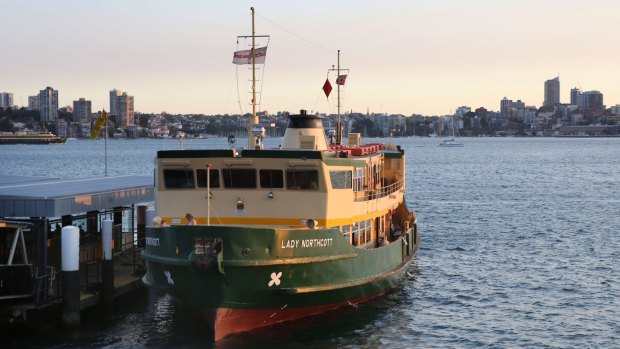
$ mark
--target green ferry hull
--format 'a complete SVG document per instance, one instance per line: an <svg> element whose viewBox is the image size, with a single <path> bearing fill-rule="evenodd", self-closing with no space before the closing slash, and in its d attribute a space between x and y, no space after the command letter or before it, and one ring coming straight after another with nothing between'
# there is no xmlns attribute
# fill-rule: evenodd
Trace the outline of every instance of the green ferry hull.
<svg viewBox="0 0 620 349"><path fill-rule="evenodd" d="M415 224L406 234L386 246L364 249L351 246L336 229L278 229L225 226L181 226L147 229L147 244L144 253L148 271L143 280L147 286L168 293L181 303L195 310L207 320L216 341L231 334L333 310L343 306L365 302L386 292L397 284L411 263L419 247L419 238ZM206 253L198 246L202 242L216 240L222 245L217 253Z"/></svg>

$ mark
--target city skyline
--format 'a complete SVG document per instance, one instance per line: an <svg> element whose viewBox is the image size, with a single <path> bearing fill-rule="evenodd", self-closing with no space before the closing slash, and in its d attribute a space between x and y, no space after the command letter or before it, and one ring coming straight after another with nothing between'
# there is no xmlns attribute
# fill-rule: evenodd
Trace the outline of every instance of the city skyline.
<svg viewBox="0 0 620 349"><path fill-rule="evenodd" d="M279 2L260 4L244 1L235 4L188 2L171 6L164 2L142 2L126 4L120 1L92 4L70 1L47 3L24 1L4 6L5 27L2 36L8 54L0 56L0 63L4 68L0 91L13 93L15 105L26 106L31 95L48 85L59 91L59 106L63 107L80 98L91 100L93 111L109 107L109 89L118 88L136 96L135 110L144 113L168 112L173 113L236 114L249 112L246 80L247 66L232 65L232 52L246 47L235 43L237 35L251 34L249 6L256 6L256 34L271 34L263 80L261 110L272 112L305 109L327 113L335 112L335 94L327 104L321 89L328 68L336 62L336 50L341 49L341 65L352 70L344 88L343 108L348 111L405 114L446 115L459 105L499 110L502 97L522 100L529 105L541 105L544 97L541 82L560 76L563 88L560 92L560 102L569 103L571 87L602 91L608 106L620 103L620 90L615 63L619 55L615 48L614 14L620 11L620 3L599 0L594 6L583 7L578 1L529 1L497 3L479 0L463 3L445 0L429 4L416 1L381 4L365 2L294 4ZM234 80L238 73L240 77L241 109Z"/></svg>

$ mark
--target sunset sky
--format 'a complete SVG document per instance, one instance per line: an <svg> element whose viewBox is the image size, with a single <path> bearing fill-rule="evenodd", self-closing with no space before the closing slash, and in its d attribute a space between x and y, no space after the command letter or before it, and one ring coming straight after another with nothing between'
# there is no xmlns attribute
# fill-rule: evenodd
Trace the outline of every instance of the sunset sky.
<svg viewBox="0 0 620 349"><path fill-rule="evenodd" d="M264 73L260 70L262 97L261 109L271 112L304 110L335 113L335 90L327 101L321 89L330 67L336 64L337 50L341 49L341 66L351 70L342 94L344 109L362 112L438 115L447 114L462 105L498 110L501 98L520 99L528 105L541 106L543 99L543 82L560 74L561 102L569 102L570 87L602 91L607 107L620 103L620 0L542 0L326 1L134 1L66 1L0 0L2 30L0 34L0 92L13 92L16 105L26 105L29 96L48 86L59 90L60 107L82 97L92 101L94 111L109 107L108 92L115 88L134 96L136 112L231 114L250 111L247 66L232 65L232 51L249 48L244 41L236 42L237 35L249 35L251 31L250 6L256 7L256 33L271 35Z"/></svg>

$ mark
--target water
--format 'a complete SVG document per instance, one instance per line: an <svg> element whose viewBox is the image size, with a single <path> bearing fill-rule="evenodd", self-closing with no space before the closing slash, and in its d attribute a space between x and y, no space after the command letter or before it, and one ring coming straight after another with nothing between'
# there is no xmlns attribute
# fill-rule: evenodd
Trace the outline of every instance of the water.
<svg viewBox="0 0 620 349"><path fill-rule="evenodd" d="M47 347L51 348L98 347L114 348L137 347L162 348L172 347L263 348L292 347L332 348L337 347L374 348L508 348L549 348L620 347L620 139L576 139L464 138L464 148L445 148L437 146L441 139L395 139L408 153L408 206L418 212L422 247L402 286L377 301L333 313L246 334L215 344L211 343L199 320L175 305L169 297L147 290L119 301L114 315L104 323L96 313L84 317L84 326L74 331L42 332L35 336L13 333L9 343L16 348ZM9 175L76 177L102 176L104 171L103 141L73 141L62 145L17 145L0 147L0 174ZM109 143L108 173L112 175L138 174L152 176L155 151L159 149L179 149L177 140L114 140ZM186 149L226 146L226 139L184 141ZM269 145L277 145L277 140L267 139Z"/></svg>

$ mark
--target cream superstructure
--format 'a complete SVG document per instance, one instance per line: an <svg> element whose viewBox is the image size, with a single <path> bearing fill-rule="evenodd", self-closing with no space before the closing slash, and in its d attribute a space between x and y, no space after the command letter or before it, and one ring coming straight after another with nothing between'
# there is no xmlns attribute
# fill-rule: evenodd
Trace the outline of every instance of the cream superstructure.
<svg viewBox="0 0 620 349"><path fill-rule="evenodd" d="M348 146L327 145L320 117L302 114L291 117L280 149L266 150L198 150L160 152L157 162L156 204L158 215L169 219L174 224L185 224L185 213L191 213L202 225L254 225L270 227L298 227L314 220L322 227L339 227L354 245L374 245L385 239L398 208L404 203L405 155L398 149L386 149L380 144Z"/></svg>

